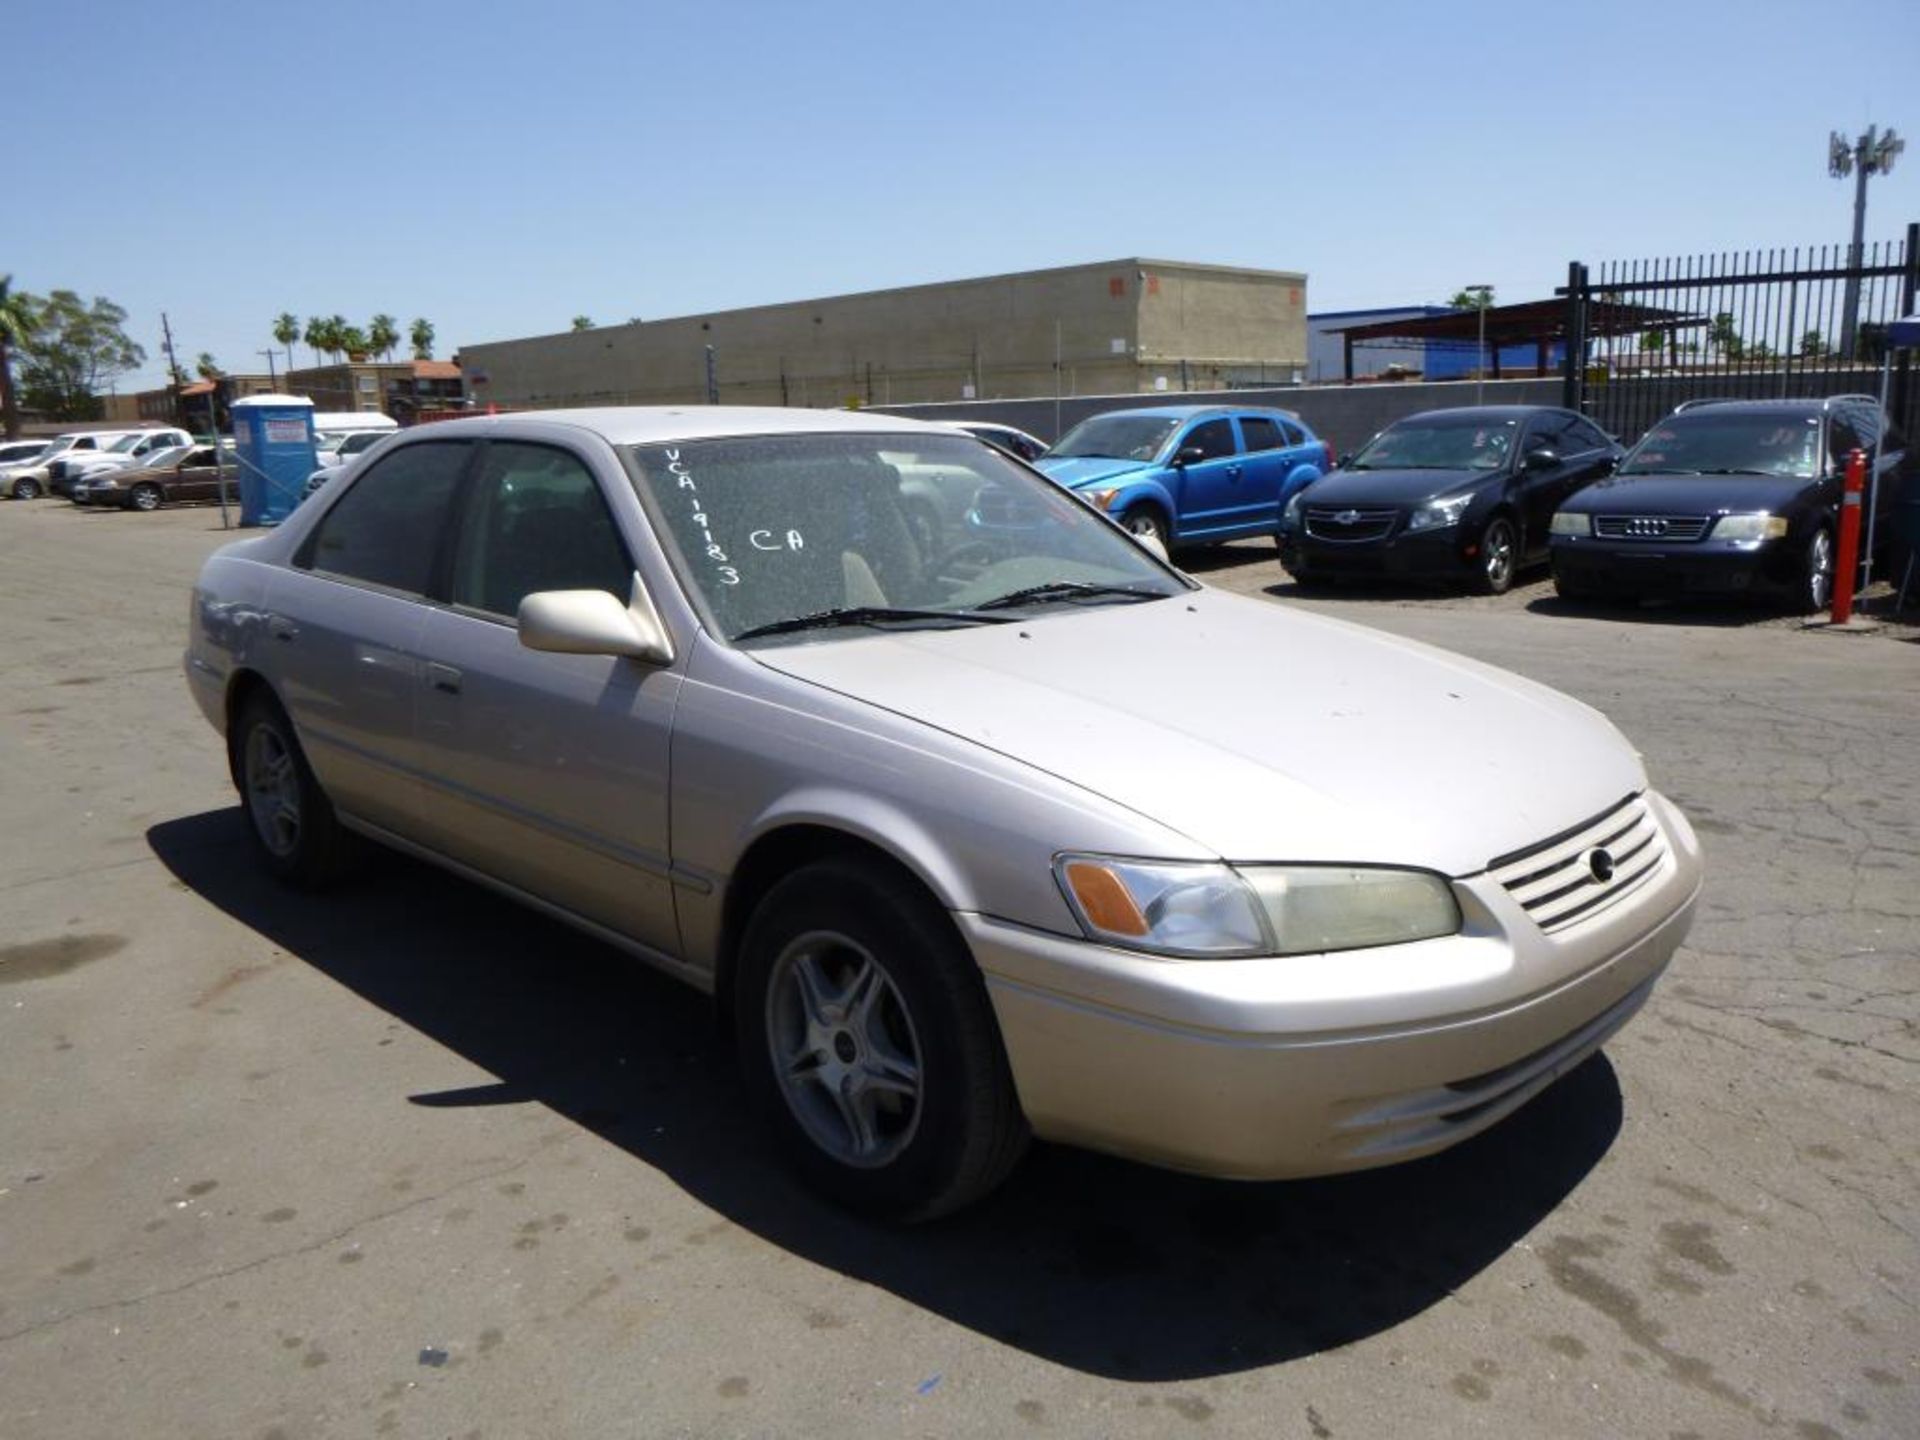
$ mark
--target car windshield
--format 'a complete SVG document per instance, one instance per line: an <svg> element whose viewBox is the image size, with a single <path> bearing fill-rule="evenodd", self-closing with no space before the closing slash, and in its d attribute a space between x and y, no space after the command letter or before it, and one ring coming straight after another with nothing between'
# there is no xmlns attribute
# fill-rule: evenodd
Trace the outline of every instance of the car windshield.
<svg viewBox="0 0 1920 1440"><path fill-rule="evenodd" d="M177 463L190 453L193 447L189 446L171 446L142 457L142 466L153 468L166 467Z"/></svg>
<svg viewBox="0 0 1920 1440"><path fill-rule="evenodd" d="M1352 470L1420 469L1493 470L1505 464L1519 426L1516 419L1493 419L1483 416L1418 417L1394 424L1370 441L1345 468Z"/></svg>
<svg viewBox="0 0 1920 1440"><path fill-rule="evenodd" d="M1620 466L1619 474L1681 473L1706 475L1751 473L1810 478L1816 475L1819 445L1818 416L1759 412L1742 413L1706 410L1673 415L1645 435Z"/></svg>
<svg viewBox="0 0 1920 1440"><path fill-rule="evenodd" d="M951 436L855 434L782 435L632 446L625 449L635 486L668 539L677 570L714 630L731 641L793 621L820 621L780 635L787 642L846 635L843 624L971 625L1037 612L1184 594L1186 584L1079 500L974 439Z"/></svg>
<svg viewBox="0 0 1920 1440"><path fill-rule="evenodd" d="M144 442L148 437L138 434L123 437L110 446L107 453L128 453Z"/></svg>
<svg viewBox="0 0 1920 1440"><path fill-rule="evenodd" d="M1047 454L1048 459L1100 457L1150 462L1160 453L1180 422L1176 419L1159 416L1111 414L1091 418L1072 428Z"/></svg>

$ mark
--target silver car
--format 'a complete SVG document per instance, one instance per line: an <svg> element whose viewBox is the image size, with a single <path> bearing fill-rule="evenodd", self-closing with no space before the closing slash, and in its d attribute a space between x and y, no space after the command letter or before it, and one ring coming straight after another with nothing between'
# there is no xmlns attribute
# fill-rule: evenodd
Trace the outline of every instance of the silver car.
<svg viewBox="0 0 1920 1440"><path fill-rule="evenodd" d="M1528 681L1408 641L1195 584L1085 505L988 445L938 426L858 413L704 408L561 412L445 422L398 437L271 532L224 548L197 585L186 671L194 695L225 741L260 859L299 885L333 880L367 837L498 888L710 992L731 1021L754 1102L801 1171L849 1205L906 1218L951 1211L994 1186L1034 1134L1213 1176L1320 1175L1427 1155L1492 1125L1594 1051L1639 1008L1688 928L1702 873L1695 835L1602 715ZM905 521L904 472L956 487L930 535Z"/></svg>

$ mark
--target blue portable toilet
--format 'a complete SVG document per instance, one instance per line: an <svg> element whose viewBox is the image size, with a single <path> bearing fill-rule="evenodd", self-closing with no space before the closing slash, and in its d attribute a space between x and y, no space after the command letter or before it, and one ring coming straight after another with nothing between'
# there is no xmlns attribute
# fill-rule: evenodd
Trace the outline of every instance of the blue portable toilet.
<svg viewBox="0 0 1920 1440"><path fill-rule="evenodd" d="M236 399L230 407L239 469L240 525L275 525L289 516L302 499L306 480L318 466L313 426L313 402L307 398L281 394L265 394Z"/></svg>

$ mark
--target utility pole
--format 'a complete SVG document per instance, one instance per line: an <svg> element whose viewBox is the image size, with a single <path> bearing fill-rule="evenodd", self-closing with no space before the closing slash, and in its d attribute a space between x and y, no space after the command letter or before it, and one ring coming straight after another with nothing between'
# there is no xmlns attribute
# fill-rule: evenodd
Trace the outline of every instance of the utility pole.
<svg viewBox="0 0 1920 1440"><path fill-rule="evenodd" d="M167 314L162 312L163 345L168 365L168 389L172 399L171 407L175 423L180 423L184 419L180 406L180 371L176 357Z"/></svg>
<svg viewBox="0 0 1920 1440"><path fill-rule="evenodd" d="M1871 175L1890 173L1895 157L1904 150L1904 141L1890 128L1882 135L1873 125L1850 144L1839 131L1829 133L1829 176L1842 179L1857 170L1852 237L1843 304L1840 350L1842 364L1854 361L1856 341L1868 179Z"/></svg>
<svg viewBox="0 0 1920 1440"><path fill-rule="evenodd" d="M277 380L274 363L275 351L271 348L255 352L266 358L269 365L270 389L277 391Z"/></svg>

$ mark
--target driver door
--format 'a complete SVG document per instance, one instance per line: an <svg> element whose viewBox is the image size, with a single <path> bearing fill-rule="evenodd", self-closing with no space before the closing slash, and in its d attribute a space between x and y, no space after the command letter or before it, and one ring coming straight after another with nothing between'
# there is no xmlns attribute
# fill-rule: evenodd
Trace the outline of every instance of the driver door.
<svg viewBox="0 0 1920 1440"><path fill-rule="evenodd" d="M1175 539L1205 538L1208 534L1232 528L1250 518L1254 508L1249 503L1245 478L1244 458L1239 454L1233 423L1228 417L1218 417L1197 421L1177 442L1173 452L1176 458L1184 451L1195 447L1203 454L1178 467L1174 486L1179 514L1174 517Z"/></svg>

